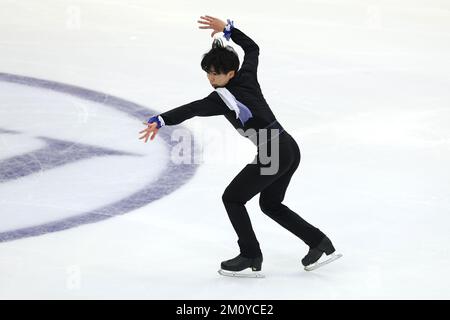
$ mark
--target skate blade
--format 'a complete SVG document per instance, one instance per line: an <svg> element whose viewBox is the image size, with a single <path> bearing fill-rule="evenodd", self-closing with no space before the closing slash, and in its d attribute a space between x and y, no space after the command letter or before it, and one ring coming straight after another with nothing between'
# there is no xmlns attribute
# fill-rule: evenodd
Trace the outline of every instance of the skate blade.
<svg viewBox="0 0 450 320"><path fill-rule="evenodd" d="M248 278L265 278L265 275L263 274L259 271L251 271L247 269L242 271L230 271L221 269L217 271L219 272L218 273L223 276L233 277Z"/></svg>
<svg viewBox="0 0 450 320"><path fill-rule="evenodd" d="M313 264L309 265L305 267L304 268L305 271L312 271L317 269L338 259L342 257L343 255L339 253L333 253L327 256L326 255L326 260L321 261L321 262L317 262ZM318 260L320 261L320 259Z"/></svg>

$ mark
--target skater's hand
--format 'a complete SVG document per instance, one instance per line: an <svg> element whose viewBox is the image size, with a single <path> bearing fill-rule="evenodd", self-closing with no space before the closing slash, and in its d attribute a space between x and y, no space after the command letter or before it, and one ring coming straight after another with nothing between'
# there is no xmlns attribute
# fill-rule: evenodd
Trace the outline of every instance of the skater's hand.
<svg viewBox="0 0 450 320"><path fill-rule="evenodd" d="M156 122L150 123L143 122L144 125L147 125L147 128L139 132L144 134L138 139L145 139L144 142L147 143L148 139L153 140L157 133L159 129L157 128L157 124ZM151 137L149 136L152 135Z"/></svg>
<svg viewBox="0 0 450 320"><path fill-rule="evenodd" d="M197 22L205 26L199 26L200 29L213 29L213 33L212 31L211 36L212 38L215 34L223 31L226 25L227 24L223 21L219 19L206 15L199 18L202 19Z"/></svg>

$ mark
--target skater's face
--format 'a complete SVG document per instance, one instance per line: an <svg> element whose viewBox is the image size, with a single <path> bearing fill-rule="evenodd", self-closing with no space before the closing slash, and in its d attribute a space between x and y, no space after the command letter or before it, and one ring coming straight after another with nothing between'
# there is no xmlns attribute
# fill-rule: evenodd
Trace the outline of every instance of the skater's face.
<svg viewBox="0 0 450 320"><path fill-rule="evenodd" d="M235 73L235 71L230 71L226 73L221 74L215 71L214 67L211 67L209 72L207 72L207 76L210 83L214 88L223 87L228 83L230 79L234 77Z"/></svg>

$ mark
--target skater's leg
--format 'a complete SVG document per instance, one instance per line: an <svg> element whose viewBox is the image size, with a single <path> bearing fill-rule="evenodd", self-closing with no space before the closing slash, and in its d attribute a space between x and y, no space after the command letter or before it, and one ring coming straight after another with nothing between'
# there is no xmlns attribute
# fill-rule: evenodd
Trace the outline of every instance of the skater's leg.
<svg viewBox="0 0 450 320"><path fill-rule="evenodd" d="M294 173L298 167L300 162L300 151L296 142L292 139L289 150L295 159L295 160L291 167L281 176L261 192L259 201L261 209L263 212L282 226L297 236L311 247L315 247L325 237L324 233L304 220L296 213L282 203L284 199L287 188Z"/></svg>
<svg viewBox="0 0 450 320"><path fill-rule="evenodd" d="M283 157L280 161L279 171L273 175L261 175L260 164L250 164L246 165L227 187L222 197L223 202L231 222L238 236L238 242L242 256L253 257L261 256L261 251L258 242L254 233L248 213L244 205L257 194L271 184L288 169L293 160L287 157Z"/></svg>

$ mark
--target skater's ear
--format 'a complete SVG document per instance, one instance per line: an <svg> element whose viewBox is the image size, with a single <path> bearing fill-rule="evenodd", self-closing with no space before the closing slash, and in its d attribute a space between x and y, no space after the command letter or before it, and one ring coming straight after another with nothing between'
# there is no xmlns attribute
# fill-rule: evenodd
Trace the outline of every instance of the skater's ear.
<svg viewBox="0 0 450 320"><path fill-rule="evenodd" d="M227 77L230 79L234 77L236 73L235 70L232 70L227 73Z"/></svg>

